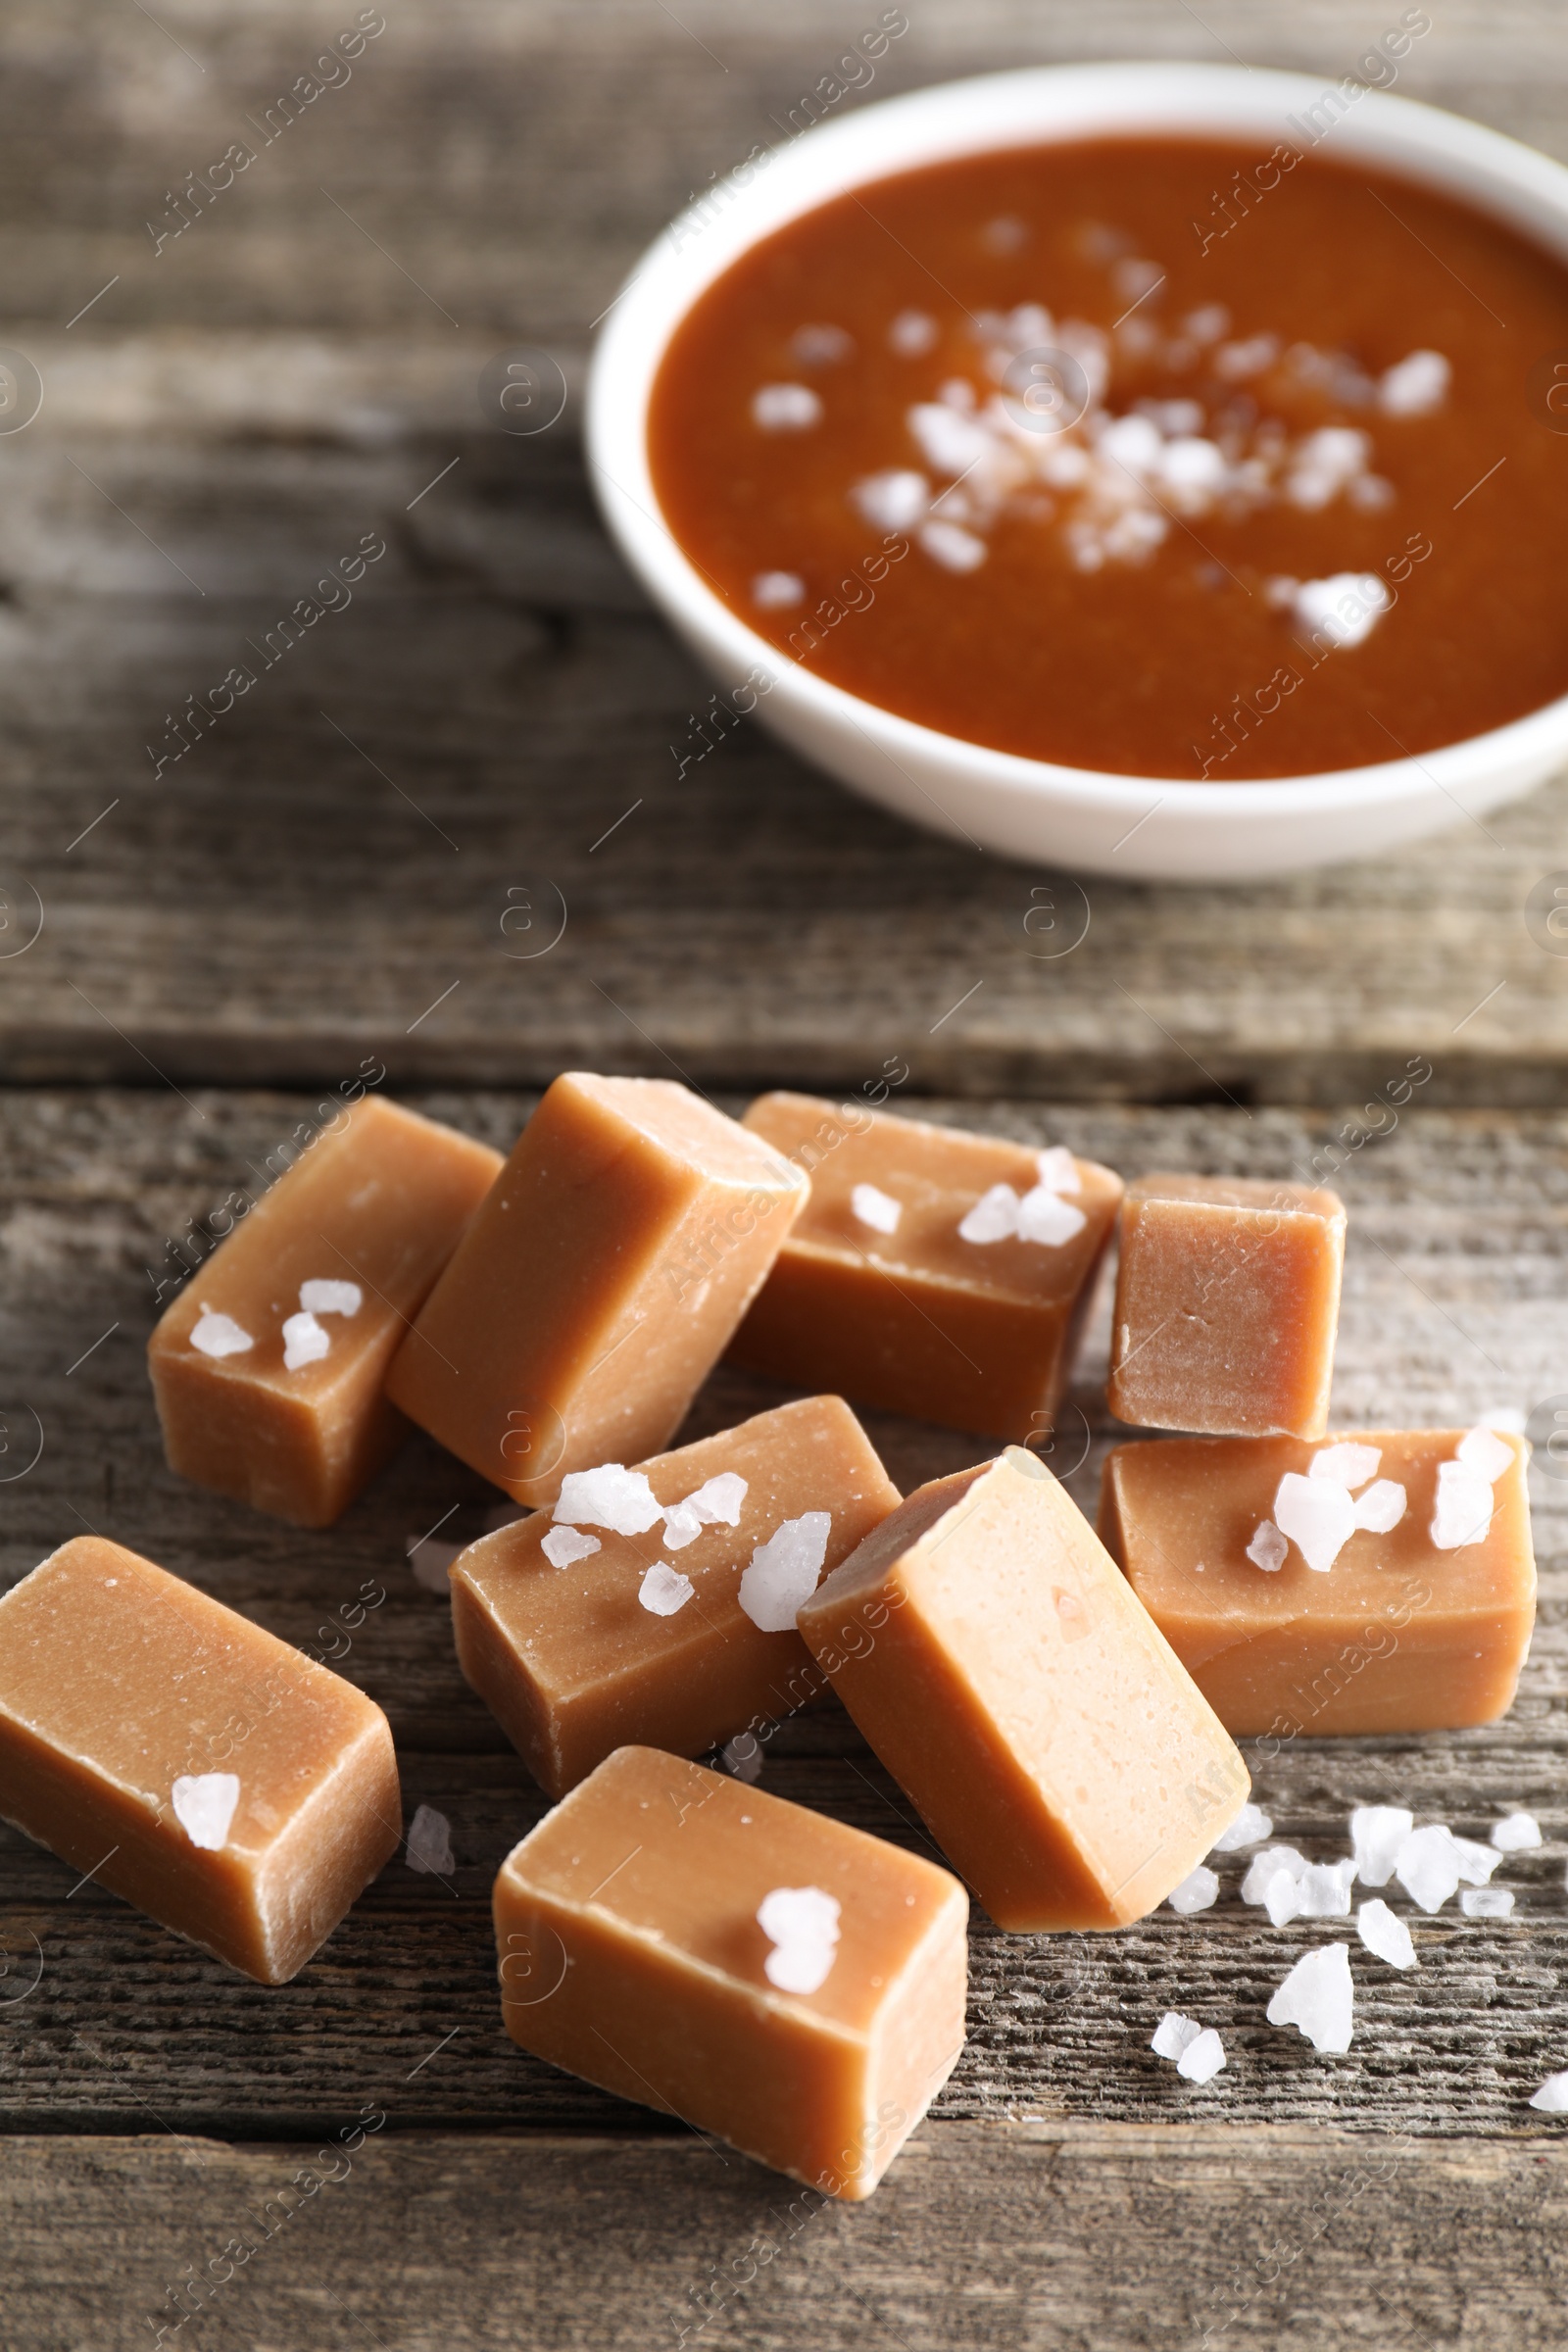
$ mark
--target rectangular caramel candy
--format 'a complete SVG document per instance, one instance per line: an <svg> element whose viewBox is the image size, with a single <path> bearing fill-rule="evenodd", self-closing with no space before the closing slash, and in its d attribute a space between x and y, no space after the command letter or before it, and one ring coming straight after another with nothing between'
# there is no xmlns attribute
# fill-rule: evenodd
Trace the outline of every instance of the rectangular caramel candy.
<svg viewBox="0 0 1568 2352"><path fill-rule="evenodd" d="M396 1403L457 1455L526 1506L553 1501L564 1475L609 1461L637 1462L666 1444L761 1282L808 1194L807 1180L737 1123L674 1082L564 1073L547 1091L394 1362L388 1391Z"/></svg>
<svg viewBox="0 0 1568 2352"><path fill-rule="evenodd" d="M856 1418L838 1397L813 1397L778 1408L717 1435L615 1474L601 1506L586 1500L571 1522L542 1512L489 1535L464 1551L451 1568L454 1631L461 1667L543 1786L559 1798L620 1745L645 1744L695 1757L740 1732L786 1717L826 1686L795 1630L795 1611L825 1568L831 1571L901 1499ZM586 1514L597 1507L620 1519L619 1531Z"/></svg>
<svg viewBox="0 0 1568 2352"><path fill-rule="evenodd" d="M393 1451L408 1426L382 1395L388 1366L438 1273L502 1166L500 1153L381 1099L366 1098L318 1138L215 1250L157 1324L149 1344L149 1362L169 1464L189 1479L301 1526L321 1528L335 1521Z"/></svg>
<svg viewBox="0 0 1568 2352"><path fill-rule="evenodd" d="M1248 1798L1249 1775L1231 1740L1066 1492L1028 1451L1012 1447L995 1461L922 1487L883 1522L800 1610L803 1638L875 1752L911 1799L950 1860L1004 1931L1116 1928L1152 1910L1200 1862Z"/></svg>
<svg viewBox="0 0 1568 2352"><path fill-rule="evenodd" d="M1494 1721L1510 1707L1534 1625L1536 1586L1523 1441L1504 1432L1445 1430L1354 1433L1316 1446L1294 1440L1161 1440L1113 1449L1102 1479L1100 1532L1139 1595L1225 1725L1235 1734L1344 1735L1461 1728Z"/></svg>
<svg viewBox="0 0 1568 2352"><path fill-rule="evenodd" d="M810 1177L810 1199L731 1348L731 1360L798 1386L841 1391L859 1401L959 1429L1019 1442L1048 1433L1065 1384L1123 1188L1114 1173L1056 1147L1045 1153L1008 1142L787 1093L772 1093L751 1104L745 1123Z"/></svg>
<svg viewBox="0 0 1568 2352"><path fill-rule="evenodd" d="M607 1759L511 1853L495 1881L494 1909L505 2029L521 2047L618 2095L676 2116L762 2162L842 2199L866 2198L956 2063L964 2037L967 1904L962 1887L943 1869L871 1837L700 1766L646 1747L623 1747Z"/></svg>
<svg viewBox="0 0 1568 2352"><path fill-rule="evenodd" d="M1137 1425L1222 1435L1322 1437L1326 1427L1337 1327L1346 1222L1344 1203L1329 1190L1242 1179L1152 1174L1131 1186L1123 1202L1107 1399L1118 1418Z"/></svg>
<svg viewBox="0 0 1568 2352"><path fill-rule="evenodd" d="M139 1909L263 1984L283 1984L306 1965L401 1842L401 1800L390 1730L381 1709L348 1683L195 1589L118 1544L94 1537L72 1540L0 1598L0 1815Z"/></svg>

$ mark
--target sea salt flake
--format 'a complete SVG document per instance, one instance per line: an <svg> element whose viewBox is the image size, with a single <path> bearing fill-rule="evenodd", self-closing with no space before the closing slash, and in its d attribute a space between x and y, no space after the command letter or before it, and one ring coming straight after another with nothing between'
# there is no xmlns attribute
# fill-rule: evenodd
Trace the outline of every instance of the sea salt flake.
<svg viewBox="0 0 1568 2352"><path fill-rule="evenodd" d="M644 1474L614 1462L564 1476L552 1517L568 1524L600 1526L621 1535L642 1534L660 1522L664 1514Z"/></svg>
<svg viewBox="0 0 1568 2352"><path fill-rule="evenodd" d="M1531 2097L1529 2103L1532 2107L1547 2114L1560 2114L1568 2111L1568 2071L1547 2079Z"/></svg>
<svg viewBox="0 0 1568 2352"><path fill-rule="evenodd" d="M822 417L823 408L820 398L810 387L797 383L775 383L762 386L755 394L752 403L753 420L763 431L801 431L814 426Z"/></svg>
<svg viewBox="0 0 1568 2352"><path fill-rule="evenodd" d="M197 1322L190 1335L190 1346L208 1356L220 1359L229 1355L248 1351L255 1344L253 1338L231 1317L203 1305Z"/></svg>
<svg viewBox="0 0 1568 2352"><path fill-rule="evenodd" d="M1087 1220L1083 1211L1047 1185L1040 1184L1022 1197L1018 1205L1017 1228L1019 1239L1042 1246L1061 1247L1085 1228Z"/></svg>
<svg viewBox="0 0 1568 2352"><path fill-rule="evenodd" d="M665 1508L662 1540L665 1546L673 1550L681 1549L700 1537L704 1524L700 1516L685 1502L678 1502Z"/></svg>
<svg viewBox="0 0 1568 2352"><path fill-rule="evenodd" d="M172 1788L172 1810L193 1844L202 1850L219 1851L224 1847L242 1788L237 1775L221 1772L175 1778Z"/></svg>
<svg viewBox="0 0 1568 2352"><path fill-rule="evenodd" d="M666 1617L677 1613L693 1596L695 1590L692 1580L661 1560L655 1560L648 1568L639 1588L638 1598L643 1608L658 1616Z"/></svg>
<svg viewBox="0 0 1568 2352"><path fill-rule="evenodd" d="M1354 1506L1347 1489L1328 1478L1313 1478L1287 1471L1280 1481L1273 1506L1273 1519L1282 1534L1296 1543L1309 1570L1325 1573L1331 1570L1343 1546L1354 1531Z"/></svg>
<svg viewBox="0 0 1568 2352"><path fill-rule="evenodd" d="M1432 349L1418 349L1384 372L1377 385L1377 403L1386 415L1411 416L1431 414L1442 406L1451 381L1451 367L1446 356Z"/></svg>
<svg viewBox="0 0 1568 2352"><path fill-rule="evenodd" d="M1270 2000L1266 2015L1272 2025L1295 2025L1319 2052L1344 2053L1351 2044L1353 2021L1353 1990L1347 1943L1335 1942L1309 1951L1293 1967Z"/></svg>
<svg viewBox="0 0 1568 2352"><path fill-rule="evenodd" d="M780 1989L801 1994L816 1992L832 1969L840 1935L840 1901L815 1886L800 1888L777 1887L766 1895L755 1916L774 1947L763 1962L768 1981Z"/></svg>
<svg viewBox="0 0 1568 2352"><path fill-rule="evenodd" d="M1419 1908L1434 1915L1456 1890L1460 1880L1459 1860L1451 1835L1445 1825L1429 1825L1413 1832L1400 1845L1394 1874Z"/></svg>
<svg viewBox="0 0 1568 2352"><path fill-rule="evenodd" d="M899 314L891 323L888 333L889 346L900 356L909 358L923 356L936 344L938 333L936 322L927 315L916 310L907 310Z"/></svg>
<svg viewBox="0 0 1568 2352"><path fill-rule="evenodd" d="M861 1182L853 1187L851 1198L852 1210L858 1221L882 1234L891 1235L897 1231L902 1217L902 1203L872 1184Z"/></svg>
<svg viewBox="0 0 1568 2352"><path fill-rule="evenodd" d="M1346 1858L1331 1864L1309 1864L1297 1883L1298 1915L1312 1918L1348 1917L1351 1908L1350 1889L1356 1874L1354 1858Z"/></svg>
<svg viewBox="0 0 1568 2352"><path fill-rule="evenodd" d="M1490 1530L1494 1506L1492 1483L1470 1466L1456 1460L1438 1465L1436 1506L1429 1531L1434 1547L1447 1551L1483 1543Z"/></svg>
<svg viewBox="0 0 1568 2352"><path fill-rule="evenodd" d="M990 1188L972 1206L957 1226L958 1237L966 1243L985 1246L1016 1235L1018 1231L1019 1197L1010 1185L999 1183Z"/></svg>
<svg viewBox="0 0 1568 2352"><path fill-rule="evenodd" d="M350 1318L357 1315L364 1303L364 1292L360 1285L351 1281L328 1278L304 1280L299 1289L299 1305L304 1311L317 1316L328 1313Z"/></svg>
<svg viewBox="0 0 1568 2352"><path fill-rule="evenodd" d="M1284 1928L1303 1913L1302 1880L1281 1869L1269 1879L1263 1892L1262 1905L1275 1929Z"/></svg>
<svg viewBox="0 0 1568 2352"><path fill-rule="evenodd" d="M1253 1905L1263 1905L1268 1887L1275 1876L1283 1874L1294 1884L1308 1867L1306 1858L1291 1845L1271 1846L1254 1856L1243 1881L1240 1891L1243 1902Z"/></svg>
<svg viewBox="0 0 1568 2352"><path fill-rule="evenodd" d="M1270 1520L1259 1523L1245 1555L1266 1573L1276 1573L1282 1569L1288 1556L1289 1544L1279 1529Z"/></svg>
<svg viewBox="0 0 1568 2352"><path fill-rule="evenodd" d="M1166 1898L1170 1907L1180 1915L1188 1916L1211 1907L1217 1899L1220 1884L1217 1874L1200 1863Z"/></svg>
<svg viewBox="0 0 1568 2352"><path fill-rule="evenodd" d="M1364 1806L1352 1810L1349 1825L1358 1879L1364 1886L1385 1886L1393 1875L1401 1849L1415 1828L1413 1814L1406 1809L1388 1806Z"/></svg>
<svg viewBox="0 0 1568 2352"><path fill-rule="evenodd" d="M1536 1818L1528 1812L1515 1811L1496 1821L1490 1834L1492 1844L1502 1854L1541 1847L1543 1841L1541 1828Z"/></svg>
<svg viewBox="0 0 1568 2352"><path fill-rule="evenodd" d="M1178 2012L1169 2011L1164 2014L1152 2038L1150 2047L1160 2057L1175 2062L1199 2039L1204 2030L1200 2023Z"/></svg>
<svg viewBox="0 0 1568 2352"><path fill-rule="evenodd" d="M1376 1475L1381 1459L1381 1448L1343 1440L1323 1447L1312 1457L1308 1473L1309 1477L1328 1479L1353 1493Z"/></svg>
<svg viewBox="0 0 1568 2352"><path fill-rule="evenodd" d="M850 496L857 509L873 527L881 531L899 533L911 529L927 515L932 500L931 484L925 474L910 468L893 468L863 478L852 488Z"/></svg>
<svg viewBox="0 0 1568 2352"><path fill-rule="evenodd" d="M292 1372L323 1358L330 1352L331 1337L312 1312L302 1311L287 1317L281 1326L284 1348L284 1368Z"/></svg>
<svg viewBox="0 0 1568 2352"><path fill-rule="evenodd" d="M449 1819L436 1809L420 1803L415 1814L407 1834L405 1856L406 1865L417 1872L446 1877L455 1870Z"/></svg>
<svg viewBox="0 0 1568 2352"><path fill-rule="evenodd" d="M1379 1478L1355 1499L1354 1520L1356 1529L1379 1534L1389 1533L1402 1521L1407 1505L1407 1491L1401 1483Z"/></svg>
<svg viewBox="0 0 1568 2352"><path fill-rule="evenodd" d="M1472 1886L1484 1886L1488 1883L1502 1858L1501 1852L1489 1842L1485 1844L1452 1835L1451 1841L1461 1882Z"/></svg>
<svg viewBox="0 0 1568 2352"><path fill-rule="evenodd" d="M1468 1432L1456 1448L1456 1460L1492 1485L1510 1468L1515 1458L1514 1449L1490 1428L1476 1427Z"/></svg>
<svg viewBox="0 0 1568 2352"><path fill-rule="evenodd" d="M759 1629L769 1633L794 1630L798 1611L815 1590L823 1563L832 1522L830 1512L817 1510L784 1521L771 1537L756 1547L741 1580L738 1596L741 1608Z"/></svg>
<svg viewBox="0 0 1568 2352"><path fill-rule="evenodd" d="M794 607L805 601L806 585L799 575L784 570L771 570L755 575L751 589L753 603L760 610L780 610Z"/></svg>
<svg viewBox="0 0 1568 2352"><path fill-rule="evenodd" d="M1067 1147L1054 1146L1040 1152L1036 1154L1040 1185L1055 1193L1079 1193L1082 1189L1082 1180L1074 1154Z"/></svg>
<svg viewBox="0 0 1568 2352"><path fill-rule="evenodd" d="M724 1472L711 1477L685 1498L682 1507L692 1509L704 1524L738 1525L750 1482L736 1472Z"/></svg>
<svg viewBox="0 0 1568 2352"><path fill-rule="evenodd" d="M1252 1802L1247 1802L1242 1808L1235 1820L1214 1841L1211 1851L1225 1853L1236 1851L1271 1836L1273 1825L1269 1816Z"/></svg>
<svg viewBox="0 0 1568 2352"><path fill-rule="evenodd" d="M1466 1917L1506 1919L1512 1915L1515 1897L1511 1890L1482 1886L1463 1888L1460 1895L1460 1910Z"/></svg>
<svg viewBox="0 0 1568 2352"><path fill-rule="evenodd" d="M954 478L963 475L988 457L994 444L987 430L945 399L935 403L917 404L907 412L906 424L932 472Z"/></svg>
<svg viewBox="0 0 1568 2352"><path fill-rule="evenodd" d="M585 1533L572 1525L553 1525L542 1540L542 1550L545 1557L558 1569L564 1569L598 1552L602 1548L600 1538Z"/></svg>
<svg viewBox="0 0 1568 2352"><path fill-rule="evenodd" d="M984 541L958 524L939 519L931 519L921 525L916 535L923 552L942 567L956 573L966 573L975 569L984 563L988 551Z"/></svg>
<svg viewBox="0 0 1568 2352"><path fill-rule="evenodd" d="M1299 583L1294 599L1294 615L1303 635L1324 641L1329 648L1351 648L1363 642L1392 602L1387 586L1376 574L1340 573Z"/></svg>
<svg viewBox="0 0 1568 2352"><path fill-rule="evenodd" d="M1405 1970L1418 1967L1419 1963L1406 1923L1379 1896L1361 1901L1357 1913L1357 1927L1361 1942L1373 1955L1396 1969Z"/></svg>
<svg viewBox="0 0 1568 2352"><path fill-rule="evenodd" d="M1212 2029L1205 2029L1189 2044L1177 2061L1178 2075L1200 2086L1212 2080L1226 2066L1226 2056L1220 2035Z"/></svg>

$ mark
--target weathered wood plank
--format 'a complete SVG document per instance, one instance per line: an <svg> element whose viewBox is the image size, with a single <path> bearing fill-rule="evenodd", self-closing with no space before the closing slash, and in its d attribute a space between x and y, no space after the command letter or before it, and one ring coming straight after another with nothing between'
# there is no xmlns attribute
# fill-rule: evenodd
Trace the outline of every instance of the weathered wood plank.
<svg viewBox="0 0 1568 2352"><path fill-rule="evenodd" d="M131 1544L299 1642L368 1583L386 1592L338 1664L389 1710L404 1764L407 1806L429 1801L452 1818L459 1867L451 1888L394 1862L312 1970L281 1992L245 1985L8 1832L1 1833L0 2123L11 2129L122 2129L152 2113L184 2130L304 2132L373 2086L395 2085L403 2123L604 2126L627 2111L521 2057L499 2034L488 1922L489 1879L544 1802L456 1671L444 1607L409 1572L404 1547L455 1507L443 1533L477 1534L489 1491L431 1445L416 1441L336 1530L304 1536L173 1480L163 1467L140 1354L166 1241L246 1182L309 1107L299 1098L158 1092L0 1094L0 1344L9 1443L44 1432L37 1467L0 1488L0 1574L13 1578L85 1523ZM1520 1903L1513 1925L1441 1918L1418 1929L1424 1967L1412 1978L1358 1965L1361 2031L1348 2059L1324 2062L1262 2020L1271 1985L1321 1929L1271 1930L1233 1896L1194 1922L1166 1913L1117 1937L1010 1939L976 1925L970 2047L941 2105L945 2116L1039 2115L1132 2121L1194 2112L1236 2121L1512 2133L1535 2123L1524 2101L1544 2075L1568 2061L1568 1908L1561 1759L1568 1742L1568 1488L1534 1474L1544 1607L1521 1699L1507 1722L1487 1732L1384 1742L1300 1740L1253 1769L1281 1834L1325 1856L1340 1851L1351 1803L1396 1798L1476 1835L1516 1803L1542 1815L1548 1844L1505 1868ZM1561 1116L1406 1111L1398 1131L1350 1158L1341 1179L1353 1211L1336 1405L1343 1420L1466 1418L1497 1403L1529 1408L1562 1389L1568 1323L1568 1122ZM1307 1166L1333 1122L1301 1113L919 1103L921 1113L967 1117L1037 1142L1064 1140L1128 1170L1165 1162L1280 1175ZM767 1749L767 1786L898 1841L920 1837L906 1807L840 1714L827 1710L784 1729ZM1209 2090L1190 2094L1148 2052L1149 2032L1168 2005L1221 2026L1232 2063ZM975 1457L973 1440L874 1414L872 1433L903 1487ZM1102 1372L1103 1321L1073 1391L1092 1444L1071 1490L1091 1509L1108 1430L1095 1388ZM504 1145L525 1114L526 1098L443 1094L423 1105ZM722 1370L698 1403L692 1430L721 1427L783 1393Z"/></svg>

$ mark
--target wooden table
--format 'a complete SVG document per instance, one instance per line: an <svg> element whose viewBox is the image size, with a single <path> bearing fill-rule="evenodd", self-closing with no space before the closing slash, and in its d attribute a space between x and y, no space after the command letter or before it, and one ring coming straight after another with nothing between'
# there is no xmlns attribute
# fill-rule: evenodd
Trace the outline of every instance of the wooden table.
<svg viewBox="0 0 1568 2352"><path fill-rule="evenodd" d="M1567 962L1535 944L1523 901L1567 856L1568 782L1386 861L1224 893L1087 883L1088 935L1048 961L1022 918L1052 876L906 830L746 730L679 779L673 753L707 689L611 556L585 491L574 419L521 441L483 424L475 378L494 353L541 345L579 387L589 327L642 245L686 195L771 135L860 22L826 6L386 0L386 31L284 131L259 128L336 23L317 10L16 0L6 30L0 217L7 325L46 385L37 423L0 439L0 1161L4 1458L36 1466L0 1481L0 1575L13 1579L84 1525L110 1532L298 1642L367 1580L384 1592L341 1664L391 1715L407 1792L451 1817L458 1866L450 1886L395 1862L293 1986L254 1988L0 1830L0 2337L18 2352L180 2343L209 2347L726 2346L1543 2345L1560 2343L1568 2158L1528 2093L1568 2059L1563 1482L1533 1471L1544 1603L1520 1701L1503 1725L1461 1737L1297 1743L1253 1770L1279 1833L1330 1855L1357 1799L1400 1801L1474 1835L1514 1804L1540 1813L1548 1843L1508 1866L1515 1921L1432 1920L1413 1976L1359 1966L1353 2050L1323 2060L1262 2014L1308 1930L1274 1932L1236 1900L1100 1939L975 1936L969 2049L938 2106L869 2207L839 2209L520 2056L500 2034L488 1925L490 1877L542 1799L455 1667L444 1606L407 1565L415 1536L478 1529L481 1486L430 1444L413 1444L336 1531L306 1537L179 1484L163 1467L140 1352L177 1240L366 1056L407 1100L503 1145L562 1065L684 1074L727 1102L777 1082L838 1087L905 1058L904 1104L1109 1159L1287 1174L1411 1063L1432 1067L1394 1136L1347 1152L1351 1233L1336 1408L1342 1421L1457 1419L1568 1392ZM1248 58L1341 76L1381 24L1339 0L1300 10L1120 0L1090 17L1059 2L915 0L871 96L978 68L1086 53ZM1557 12L1460 0L1410 52L1401 85L1565 151ZM780 1735L765 1785L898 1841L918 1838L906 1805L840 1715ZM365 533L386 544L359 590L177 760L174 722ZM1230 2065L1194 2091L1147 2048L1167 2005L1221 2026ZM285 2212L278 2195L322 2140L365 2111L383 2117L344 2177ZM968 1459L967 1441L872 1417L901 1485ZM1090 1446L1071 1486L1088 1506L1104 1446L1102 1333L1074 1389ZM173 194L237 140L256 160L175 238ZM179 2328L178 2283L239 2237L257 2250ZM713 1429L777 1393L721 1372L694 1417ZM519 960L514 908L526 905L559 943Z"/></svg>

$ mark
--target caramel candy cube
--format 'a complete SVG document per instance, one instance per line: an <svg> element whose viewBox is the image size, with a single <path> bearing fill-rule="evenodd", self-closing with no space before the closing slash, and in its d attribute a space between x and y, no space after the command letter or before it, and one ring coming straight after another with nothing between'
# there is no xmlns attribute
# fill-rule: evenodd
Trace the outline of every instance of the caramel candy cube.
<svg viewBox="0 0 1568 2352"><path fill-rule="evenodd" d="M526 1506L553 1502L564 1475L609 1462L635 1462L666 1444L760 1284L808 1194L808 1181L758 1139L685 1088L671 1082L564 1073L547 1091L394 1362L388 1390L395 1402L462 1459Z"/></svg>
<svg viewBox="0 0 1568 2352"><path fill-rule="evenodd" d="M452 1564L453 1622L460 1665L544 1788L560 1798L620 1745L639 1742L695 1757L737 1733L786 1717L826 1686L794 1628L797 1605L901 1499L862 1430L841 1399L815 1396L764 1413L738 1427L653 1459L631 1474L613 1471L603 1506L590 1499L595 1472L572 1522L541 1512L479 1540ZM621 1521L620 1532L588 1514L601 1507Z"/></svg>
<svg viewBox="0 0 1568 2352"><path fill-rule="evenodd" d="M1119 1927L1152 1911L1205 1855L1249 1796L1249 1775L1232 1741L1067 1493L1029 1451L1012 1447L995 1461L923 1486L876 1529L800 1610L800 1632L869 1743L914 1803L940 1845L1002 1929L1017 1933Z"/></svg>
<svg viewBox="0 0 1568 2352"><path fill-rule="evenodd" d="M1456 1729L1494 1721L1510 1707L1534 1625L1536 1586L1523 1441L1504 1432L1446 1430L1355 1433L1316 1446L1295 1440L1168 1440L1122 1446L1108 1455L1102 1478L1100 1532L1139 1596L1231 1732L1283 1738Z"/></svg>
<svg viewBox="0 0 1568 2352"><path fill-rule="evenodd" d="M955 1428L1021 1442L1047 1433L1065 1386L1123 1187L1113 1172L1056 1147L1051 1152L788 1093L772 1093L752 1103L745 1123L810 1176L810 1199L731 1348L731 1360L801 1387L842 1390L857 1400Z"/></svg>
<svg viewBox="0 0 1568 2352"><path fill-rule="evenodd" d="M0 1599L0 1815L112 1891L260 1983L284 1984L306 1965L401 1842L401 1800L390 1730L381 1709L347 1682L197 1590L118 1544L95 1537L71 1540Z"/></svg>
<svg viewBox="0 0 1568 2352"><path fill-rule="evenodd" d="M610 1756L511 1853L495 1881L494 1909L505 2029L521 2047L624 2098L658 2108L825 2192L853 2201L866 2198L954 2068L964 2040L967 1904L962 1887L941 1867L813 1812L660 1750L628 1745Z"/></svg>
<svg viewBox="0 0 1568 2352"><path fill-rule="evenodd" d="M1319 1438L1326 1431L1347 1218L1343 1202L1330 1191L1289 1184L1177 1175L1151 1175L1130 1186L1123 1205L1107 1398L1119 1419L1143 1426L1225 1435Z"/></svg>
<svg viewBox="0 0 1568 2352"><path fill-rule="evenodd" d="M161 1318L149 1342L149 1363L168 1459L179 1475L301 1526L322 1528L338 1518L407 1435L407 1425L383 1395L388 1365L431 1285L501 1167L501 1155L478 1143L382 1100L366 1097L318 1137L232 1230Z"/></svg>

